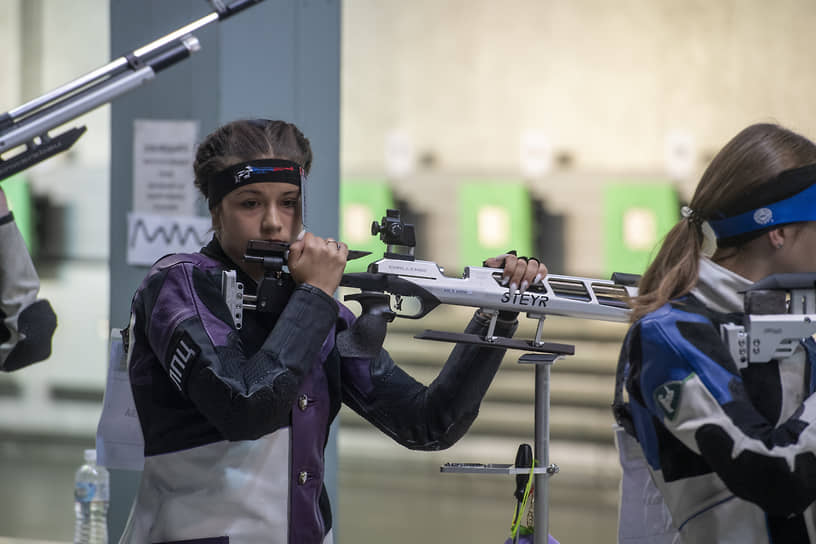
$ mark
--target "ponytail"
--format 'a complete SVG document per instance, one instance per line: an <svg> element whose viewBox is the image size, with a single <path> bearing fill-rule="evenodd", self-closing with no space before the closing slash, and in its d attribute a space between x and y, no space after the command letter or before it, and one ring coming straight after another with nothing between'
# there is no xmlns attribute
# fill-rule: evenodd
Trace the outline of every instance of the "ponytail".
<svg viewBox="0 0 816 544"><path fill-rule="evenodd" d="M762 186L783 171L816 163L816 144L800 135L775 124L761 123L745 128L727 143L712 160L703 174L689 205L691 209L683 209L683 218L667 235L657 255L646 271L639 284L639 295L630 300L633 321L659 308L671 300L686 294L694 288L698 280L699 263L703 250L705 221L739 214L762 204L767 195ZM715 262L740 249L744 242L740 240L733 244L725 239L723 247L717 249L712 258ZM748 202L753 198L756 202Z"/></svg>
<svg viewBox="0 0 816 544"><path fill-rule="evenodd" d="M632 311L632 322L666 304L669 300L679 297L689 292L697 282L699 269L699 260L702 253L703 235L700 225L683 217L666 236L658 253L641 279L639 285L639 295L630 300Z"/></svg>

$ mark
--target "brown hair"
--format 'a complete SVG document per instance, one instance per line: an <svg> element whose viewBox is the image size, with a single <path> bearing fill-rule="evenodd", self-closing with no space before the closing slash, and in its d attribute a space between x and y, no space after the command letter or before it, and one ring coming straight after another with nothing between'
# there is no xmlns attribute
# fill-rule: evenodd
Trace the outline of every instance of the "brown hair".
<svg viewBox="0 0 816 544"><path fill-rule="evenodd" d="M656 256L641 279L639 285L639 295L630 301L633 321L660 307L670 300L688 293L697 283L703 236L699 222L721 216L731 216L777 200L761 201L764 193L756 189L785 170L816 163L816 144L800 135L775 124L754 124L744 129L728 142L713 159L702 176L689 205L694 214L690 219L683 218L667 234ZM721 247L714 256L714 261L723 254ZM732 251L739 251L741 244L735 244Z"/></svg>
<svg viewBox="0 0 816 544"><path fill-rule="evenodd" d="M208 195L208 181L211 176L233 165L247 161L268 158L286 159L298 163L308 175L313 157L309 141L295 125L287 122L261 119L233 121L218 128L206 137L198 147L194 163L195 185L206 199Z"/></svg>

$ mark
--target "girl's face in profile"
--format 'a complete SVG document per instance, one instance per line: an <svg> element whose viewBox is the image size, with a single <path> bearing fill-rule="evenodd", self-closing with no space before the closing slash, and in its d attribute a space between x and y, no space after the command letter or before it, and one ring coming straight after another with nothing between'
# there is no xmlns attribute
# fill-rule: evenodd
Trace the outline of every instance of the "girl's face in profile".
<svg viewBox="0 0 816 544"><path fill-rule="evenodd" d="M258 280L264 275L261 265L242 261L249 240L261 240L291 243L295 241L301 230L302 220L300 216L300 188L289 183L273 182L261 182L244 186L226 195L220 204L213 212L213 221L222 247L230 258L252 277Z"/></svg>

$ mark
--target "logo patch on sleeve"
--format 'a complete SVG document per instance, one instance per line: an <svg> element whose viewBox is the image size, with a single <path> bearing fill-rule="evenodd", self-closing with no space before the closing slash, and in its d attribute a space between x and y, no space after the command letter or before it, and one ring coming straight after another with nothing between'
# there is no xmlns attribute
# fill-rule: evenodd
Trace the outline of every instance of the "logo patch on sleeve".
<svg viewBox="0 0 816 544"><path fill-rule="evenodd" d="M653 395L656 406L661 410L666 418L673 421L677 413L683 385L683 381L671 381L660 386L655 390Z"/></svg>
<svg viewBox="0 0 816 544"><path fill-rule="evenodd" d="M198 356L200 352L200 348L194 343L188 333L185 332L178 336L170 352L170 357L168 365L168 373L172 382L176 385L179 390L183 392L183 386L192 363Z"/></svg>

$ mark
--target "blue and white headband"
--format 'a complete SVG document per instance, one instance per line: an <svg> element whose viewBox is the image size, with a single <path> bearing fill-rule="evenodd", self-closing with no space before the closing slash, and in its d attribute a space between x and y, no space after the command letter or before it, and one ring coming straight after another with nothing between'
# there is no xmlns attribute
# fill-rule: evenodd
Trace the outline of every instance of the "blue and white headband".
<svg viewBox="0 0 816 544"><path fill-rule="evenodd" d="M733 216L720 219L707 219L718 240L727 239L742 235L791 223L811 221L816 221L816 165L809 165L804 167L788 170L781 173L764 185L772 187L777 186L788 187L794 185L806 188L791 196L775 202Z"/></svg>

